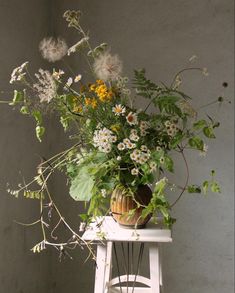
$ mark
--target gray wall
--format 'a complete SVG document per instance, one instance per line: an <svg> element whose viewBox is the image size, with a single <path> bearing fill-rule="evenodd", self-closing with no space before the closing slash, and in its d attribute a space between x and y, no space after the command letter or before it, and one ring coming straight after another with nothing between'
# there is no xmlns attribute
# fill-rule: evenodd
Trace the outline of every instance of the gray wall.
<svg viewBox="0 0 235 293"><path fill-rule="evenodd" d="M185 74L183 89L195 98L195 106L206 103L224 92L221 86L223 81L228 81L229 87L224 93L232 100L232 106L227 104L217 111L217 117L221 122L221 126L218 130L216 143L210 145L206 159L191 155L189 159L193 169L190 176L194 181L199 182L206 177L211 168L215 169L222 188L222 195L196 196L185 196L174 209L173 214L178 219L173 230L174 243L164 246L164 277L166 293L233 293L233 200L234 196L233 183L234 172L233 165L234 126L233 121L233 75L234 54L233 41L233 0L209 0L189 1L183 0L173 1L153 0L143 1L139 0L117 1L112 0L94 1L77 0L64 1L60 0L48 1L6 1L0 0L1 36L0 40L1 60L0 79L1 89L7 86L8 76L12 67L26 59L32 60L36 68L42 62L37 52L37 42L52 29L54 33L66 37L70 45L77 41L77 35L65 27L65 23L61 16L66 9L82 9L84 26L89 29L93 45L104 41L110 44L114 53L118 53L124 62L125 74L131 77L133 68L146 68L149 77L156 81L170 82L174 72L188 64L187 60L195 53L199 58L198 64L208 68L210 75L205 79L199 74ZM49 134L42 145L35 142L33 135L33 124L6 107L1 106L1 130L0 151L1 161L0 170L1 176L0 235L1 239L0 266L0 292L23 292L46 292L61 293L74 291L92 293L94 271L92 263L82 264L85 256L78 251L73 262L69 261L59 264L55 252L48 252L39 256L32 256L28 250L38 235L12 224L12 219L30 220L36 213L36 207L31 203L11 199L4 191L4 182L18 183L18 170L22 170L28 179L38 161L35 153L51 154L64 148L66 139L61 130L52 131L57 124L54 120L50 125ZM65 215L71 215L75 226L78 222L77 211L78 207L69 197L60 176L51 188L60 199ZM181 182L184 178L184 170L179 160L177 177ZM72 62L73 68L82 68L82 63L77 56ZM138 99L137 103L140 107L144 102ZM209 113L217 108L210 108Z"/></svg>
<svg viewBox="0 0 235 293"><path fill-rule="evenodd" d="M21 199L16 200L6 192L6 183L9 182L13 188L23 179L19 173L21 170L27 181L35 172L35 167L39 160L38 154L45 154L48 147L46 143L44 145L37 143L34 134L34 123L21 115L6 105L0 104L0 114L1 118L0 129L1 136L0 139L0 192L0 293L36 293L49 292L50 262L50 254L49 250L45 255L32 255L29 249L39 240L41 236L36 229L26 229L14 223L13 220L24 222L32 222L38 214L38 203L30 201L25 201ZM0 2L0 90L5 92L0 95L0 100L10 99L13 87L9 85L9 79L12 69L24 62L25 60L32 61L32 71L43 65L37 49L39 42L49 30L49 8L47 0L26 0L22 1L2 0Z"/></svg>

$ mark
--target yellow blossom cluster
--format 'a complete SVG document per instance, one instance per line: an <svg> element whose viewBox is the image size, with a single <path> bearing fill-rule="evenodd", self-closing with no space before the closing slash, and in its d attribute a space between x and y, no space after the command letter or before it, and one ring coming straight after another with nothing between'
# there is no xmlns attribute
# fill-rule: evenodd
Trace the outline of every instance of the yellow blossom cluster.
<svg viewBox="0 0 235 293"><path fill-rule="evenodd" d="M83 109L81 104L79 104L79 100L77 96L75 96L72 98L73 106L72 111L75 113L81 113Z"/></svg>
<svg viewBox="0 0 235 293"><path fill-rule="evenodd" d="M98 97L101 102L107 102L111 101L111 100L113 96L113 91L106 86L103 80L97 80L95 84L91 84L89 88L91 92L94 92Z"/></svg>
<svg viewBox="0 0 235 293"><path fill-rule="evenodd" d="M96 99L94 98L87 98L89 97L85 98L85 105L87 106L91 106L94 110L97 106L97 104L98 104Z"/></svg>

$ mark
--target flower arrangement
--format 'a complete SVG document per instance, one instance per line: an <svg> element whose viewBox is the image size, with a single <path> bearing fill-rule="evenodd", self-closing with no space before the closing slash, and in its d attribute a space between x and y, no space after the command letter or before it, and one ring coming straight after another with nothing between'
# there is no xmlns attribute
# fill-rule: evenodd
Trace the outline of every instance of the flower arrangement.
<svg viewBox="0 0 235 293"><path fill-rule="evenodd" d="M25 197L39 199L40 205L40 218L34 223L40 223L43 233L43 240L34 246L33 251L38 252L51 245L58 249L62 255L69 254L65 251L66 246L84 244L78 232L71 228L62 215L49 191L47 184L48 180L56 169L65 173L69 182L69 193L74 200L87 202L86 210L81 216L80 231L95 217L110 214L110 208L109 204L112 191L116 188L123 188L129 196L133 197L139 186L146 185L152 185L152 196L150 202L142 207L142 217L162 215L165 225L170 226L175 222L170 213L171 209L181 197L184 192L193 193L206 193L209 189L213 192L220 192L220 188L214 177L216 172L211 171L210 179L206 178L202 184L189 184L189 168L184 150L199 151L201 155L205 155L207 151L206 139L215 139L214 131L219 126L219 122L208 116L198 119L198 111L192 105L192 99L180 89L183 73L188 70L197 70L206 76L209 72L204 68L194 67L186 68L178 72L169 86L164 84L156 84L147 78L145 70L135 70L131 91L128 78L122 76L122 63L117 55L112 55L105 42L93 49L89 41L89 37L80 24L81 11L65 11L64 17L70 27L77 30L82 38L69 49L63 39L46 38L41 42L39 48L44 58L51 62L56 62L65 56L83 52L93 77L92 83L85 83L80 72L76 73L71 76L61 69L51 71L40 69L33 77L30 73L28 61L13 70L10 83L15 85L20 84L19 88L15 89L13 99L9 104L20 111L24 115L32 117L36 123L36 136L40 142L45 132L45 126L43 122L43 116L47 109L53 110L58 115L65 132L73 132L72 138L75 142L72 147L39 164L36 175L32 181L25 184L16 190L8 189L10 193L17 197L21 191ZM56 243L50 240L45 230L48 225L46 218L50 218L54 209L59 219L56 225L62 223L71 233L71 238L62 243ZM167 179L168 172L175 173L173 156L176 152L182 156L187 172L185 186L180 186ZM136 109L132 98L138 96L145 98L145 109ZM167 190L178 191L179 195L171 204L167 198ZM219 97L209 104L216 103L220 104L226 99ZM39 188L32 189L32 184L36 182ZM142 204L136 200L136 210ZM134 210L130 210L130 217Z"/></svg>

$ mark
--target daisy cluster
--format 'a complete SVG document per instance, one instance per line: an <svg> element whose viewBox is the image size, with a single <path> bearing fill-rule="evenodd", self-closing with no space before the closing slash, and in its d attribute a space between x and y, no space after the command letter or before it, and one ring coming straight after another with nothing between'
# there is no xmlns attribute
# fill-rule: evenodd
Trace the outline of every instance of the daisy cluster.
<svg viewBox="0 0 235 293"><path fill-rule="evenodd" d="M177 123L176 123L172 121L167 120L164 124L166 128L166 131L168 135L174 137L178 130L177 126Z"/></svg>
<svg viewBox="0 0 235 293"><path fill-rule="evenodd" d="M113 132L106 128L101 128L103 129L99 129L95 130L93 138L93 143L96 148L97 146L99 150L103 152L108 153L111 151L112 147L112 145L117 139L116 135L113 134Z"/></svg>

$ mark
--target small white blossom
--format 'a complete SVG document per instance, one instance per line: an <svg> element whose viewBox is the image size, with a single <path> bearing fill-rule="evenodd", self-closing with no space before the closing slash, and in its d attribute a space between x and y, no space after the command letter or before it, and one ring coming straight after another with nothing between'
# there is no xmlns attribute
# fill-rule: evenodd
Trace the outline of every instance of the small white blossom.
<svg viewBox="0 0 235 293"><path fill-rule="evenodd" d="M28 63L29 62L24 62L23 64L18 67L17 67L12 71L11 75L10 84L13 84L15 82L19 81L19 82L23 80L23 79L26 74L26 72L24 72L24 70L26 67Z"/></svg>
<svg viewBox="0 0 235 293"><path fill-rule="evenodd" d="M80 74L79 74L74 78L74 82L76 83L78 82L82 79L82 75Z"/></svg>
<svg viewBox="0 0 235 293"><path fill-rule="evenodd" d="M33 85L34 89L38 92L38 97L39 95L40 102L45 102L49 103L56 95L57 87L54 79L50 72L45 70L39 69L39 72L35 74L36 78L37 78L38 82Z"/></svg>
<svg viewBox="0 0 235 293"><path fill-rule="evenodd" d="M139 171L137 168L133 168L131 171L131 174L134 175L138 175Z"/></svg>
<svg viewBox="0 0 235 293"><path fill-rule="evenodd" d="M108 153L112 150L112 143L116 141L117 139L117 138L113 133L113 132L106 128L101 128L103 129L99 129L95 130L93 138L93 143L96 148L97 146L99 150L103 152Z"/></svg>
<svg viewBox="0 0 235 293"><path fill-rule="evenodd" d="M152 172L156 171L157 165L156 163L152 161L151 163L150 161L150 171Z"/></svg>
<svg viewBox="0 0 235 293"><path fill-rule="evenodd" d="M71 87L72 83L73 83L73 79L70 77L69 77L65 85L65 89Z"/></svg>
<svg viewBox="0 0 235 293"><path fill-rule="evenodd" d="M121 156L117 156L117 161L121 161L122 157L121 159Z"/></svg>
<svg viewBox="0 0 235 293"><path fill-rule="evenodd" d="M106 189L101 189L102 198L103 196L105 198L107 194L107 193Z"/></svg>
<svg viewBox="0 0 235 293"><path fill-rule="evenodd" d="M121 144L120 142L117 146L118 150L122 151L123 150L126 148L125 144L121 142Z"/></svg>
<svg viewBox="0 0 235 293"><path fill-rule="evenodd" d="M61 76L64 75L64 71L60 69L58 70L60 71L54 71L52 75L56 80L60 80Z"/></svg>

